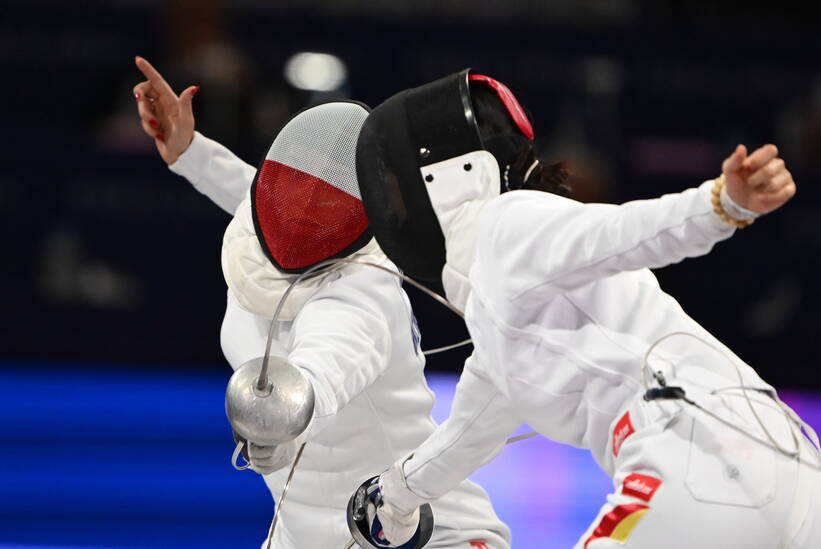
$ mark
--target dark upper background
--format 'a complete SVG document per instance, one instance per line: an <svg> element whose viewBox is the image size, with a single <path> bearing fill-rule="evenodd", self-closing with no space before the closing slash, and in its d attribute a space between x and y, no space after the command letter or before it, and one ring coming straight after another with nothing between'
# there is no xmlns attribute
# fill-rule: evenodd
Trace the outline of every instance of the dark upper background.
<svg viewBox="0 0 821 549"><path fill-rule="evenodd" d="M306 104L330 96L291 88L283 75L283 66L295 52L314 51L336 54L348 67L347 83L337 92L374 105L404 87L417 85L468 66L506 82L533 115L544 157L569 161L580 200L621 202L681 190L718 174L722 158L740 141L753 148L770 141L778 144L800 188L791 204L717 247L713 254L658 271L661 284L696 318L778 386L821 388L814 349L821 332L819 205L821 201L821 33L809 10L784 2L764 8L735 2L709 3L660 0L465 1L383 0L377 2L253 0L124 0L77 3L35 0L6 0L0 24L3 160L0 166L0 223L2 239L0 363L49 361L123 367L224 369L218 340L225 290L218 260L227 215L168 170L139 126L130 88L142 79L132 63L135 53L150 59L179 91L191 83L203 86L194 102L198 128L255 165L283 120ZM463 336L461 325L446 312L414 293L425 347L445 344ZM459 370L464 354L455 352L430 360L431 368Z"/></svg>

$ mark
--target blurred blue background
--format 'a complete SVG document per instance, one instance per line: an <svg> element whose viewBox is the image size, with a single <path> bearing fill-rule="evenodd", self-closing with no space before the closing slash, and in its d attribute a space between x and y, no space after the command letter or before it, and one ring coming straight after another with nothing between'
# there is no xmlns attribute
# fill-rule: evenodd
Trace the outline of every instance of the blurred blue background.
<svg viewBox="0 0 821 549"><path fill-rule="evenodd" d="M81 3L52 0L4 0L0 22L0 60L3 144L0 166L0 303L0 547L258 547L272 514L271 498L254 474L233 472L228 463L231 445L221 399L229 371L220 353L218 335L226 298L218 257L227 216L168 170L139 126L131 90L142 78L132 63L136 54L150 59L178 91L193 83L202 86L193 103L198 129L256 165L283 121L304 106L334 97L351 97L375 105L403 87L417 85L469 66L504 81L531 113L544 159L568 162L578 200L620 202L678 191L716 175L722 160L739 141L751 147L774 141L798 181L799 194L786 207L716 247L712 254L657 271L661 284L694 317L772 382L809 422L818 428L821 387L815 343L821 338L821 232L818 221L821 208L821 39L811 4L787 1L771 4L669 0L523 0L518 2L414 0L93 0ZM593 515L610 485L585 453L536 439L512 446L477 475L514 531L517 549L570 546ZM466 336L459 320L410 289L426 348L449 344ZM435 356L428 363L438 397L439 418L467 350ZM332 57L318 72L303 62L315 52Z"/></svg>
<svg viewBox="0 0 821 549"><path fill-rule="evenodd" d="M0 388L0 415L8 424L0 443L0 548L111 548L158 549L258 547L265 535L274 509L271 496L256 473L234 471L229 462L233 444L222 406L226 375L186 375L168 371L148 373L132 365L113 366L104 373L78 363L71 370L47 364L5 364L7 376ZM513 531L513 548L571 547L596 515L612 485L586 452L538 437L509 445L495 460L472 475L489 493L497 512ZM429 382L437 397L434 418L440 421L447 417L456 381L454 374L429 374ZM782 395L808 423L821 428L821 398L811 394L787 391Z"/></svg>

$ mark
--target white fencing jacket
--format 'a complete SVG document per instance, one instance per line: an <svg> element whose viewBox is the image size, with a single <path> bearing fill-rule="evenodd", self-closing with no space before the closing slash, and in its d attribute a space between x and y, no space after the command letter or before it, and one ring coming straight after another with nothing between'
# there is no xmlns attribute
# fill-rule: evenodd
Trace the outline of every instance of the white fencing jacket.
<svg viewBox="0 0 821 549"><path fill-rule="evenodd" d="M615 418L642 389L641 366L646 351L660 338L673 332L690 332L720 349L738 365L747 386L769 388L750 367L686 314L676 300L661 290L650 270L708 253L716 243L731 236L734 230L711 211L710 180L699 187L655 199L630 202L622 205L586 204L551 194L533 191L513 191L485 202L477 218L475 254L469 276L466 320L475 348L463 372L450 417L404 464L405 486L397 474L382 476L386 499L404 510L436 498L499 452L506 438L524 421L549 439L588 449L605 472L613 473L610 428ZM724 385L739 385L737 373L727 359L687 336L667 340L653 355L672 379L690 364L716 372ZM441 222L441 203L434 205ZM443 224L446 240L452 232Z"/></svg>
<svg viewBox="0 0 821 549"><path fill-rule="evenodd" d="M425 361L410 303L397 277L369 267L346 265L308 299L293 321L283 323L279 342L288 354L288 360L303 372L313 385L316 401L313 424L302 460L292 481L275 538L274 547L323 548L341 547L349 537L344 510L351 495L366 478L379 474L426 439L437 427L430 414L435 399L423 376ZM197 133L191 145L171 168L231 214L247 194L256 171L219 144ZM472 482L454 482L454 490L434 506L438 526L430 546L445 546L461 536L500 538L506 548L509 530L495 515L484 491ZM263 355L270 319L244 310L230 292L221 336L223 352L234 370L249 359ZM265 476L265 480L276 499L280 496L289 468Z"/></svg>

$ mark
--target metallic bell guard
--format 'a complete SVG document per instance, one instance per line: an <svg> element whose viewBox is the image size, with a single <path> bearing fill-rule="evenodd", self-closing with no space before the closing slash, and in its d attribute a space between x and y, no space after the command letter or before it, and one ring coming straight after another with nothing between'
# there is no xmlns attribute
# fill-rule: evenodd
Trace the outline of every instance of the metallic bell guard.
<svg viewBox="0 0 821 549"><path fill-rule="evenodd" d="M245 441L251 441L256 444L270 446L278 445L294 439L306 429L312 418L314 409L314 394L313 387L301 372L282 357L268 356L265 371L263 371L264 357L258 357L247 362L235 371L228 384L226 391L226 413L235 433Z"/></svg>
<svg viewBox="0 0 821 549"><path fill-rule="evenodd" d="M367 515L368 495L378 487L378 475L363 482L350 498L347 508L347 521L353 540L362 549L378 549L385 546L376 545L370 537ZM434 525L434 520L431 506L427 503L419 507L420 518L416 532L409 542L399 547L402 549L420 549L426 545L432 536ZM346 549L354 547L353 542L346 547Z"/></svg>

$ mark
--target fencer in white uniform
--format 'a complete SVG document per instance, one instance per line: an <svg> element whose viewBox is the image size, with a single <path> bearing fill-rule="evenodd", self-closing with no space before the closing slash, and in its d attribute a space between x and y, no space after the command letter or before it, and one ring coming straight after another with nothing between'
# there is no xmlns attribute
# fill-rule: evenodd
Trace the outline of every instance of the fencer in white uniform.
<svg viewBox="0 0 821 549"><path fill-rule="evenodd" d="M762 213L776 209L793 195L796 186L772 144L750 154L741 146L724 162L722 176L680 193L619 205L583 204L563 196L562 169L543 165L534 156L532 125L508 89L495 80L465 71L398 94L373 110L360 135L357 161L363 198L376 238L389 257L408 274L425 278L440 272L449 298L466 306L466 322L476 348L461 376L450 417L423 444L379 477L379 494L371 498L383 543L398 545L413 532L417 505L435 500L498 453L508 437L523 421L548 438L589 450L600 467L613 478L613 491L576 545L577 549L814 548L821 538L821 462L798 417L777 399L776 392L747 364L685 313L676 300L662 290L650 270L704 254ZM532 470L529 475L552 475L551 470ZM766 219L753 229L766 230Z"/></svg>
<svg viewBox="0 0 821 549"><path fill-rule="evenodd" d="M282 309L279 340L274 342L272 354L283 356L310 382L316 400L311 424L294 440L271 449L250 444L253 467L262 474L275 499L280 495L299 444L307 443L278 522L272 548L342 548L350 537L344 514L349 496L363 477L376 475L427 438L437 426L430 415L434 399L423 375L425 360L411 306L398 277L370 267L345 264L297 285ZM304 110L289 121L278 134L259 170L240 160L225 147L191 130L193 137L180 155L169 156L171 170L189 180L194 187L234 216L225 234L222 255L223 270L229 287L227 307L221 333L222 350L233 369L263 354L273 311L295 274L283 272L305 261L316 262L330 255L358 258L396 270L366 232L355 234L331 251L324 246L338 237L332 233L360 227L364 216L356 191L354 163L356 136L368 110L353 102L331 102ZM509 547L509 529L498 519L482 487L464 480L435 503L436 524L430 546L444 548ZM172 92L151 67L144 62L142 68L150 80L135 92L149 98ZM322 226L331 218L316 213L341 197L343 204L334 206L332 232ZM269 229L285 226L300 236L272 234ZM151 105L142 105L141 114L158 117ZM176 122L165 120L157 131L165 131ZM190 96L182 108L190 117Z"/></svg>

